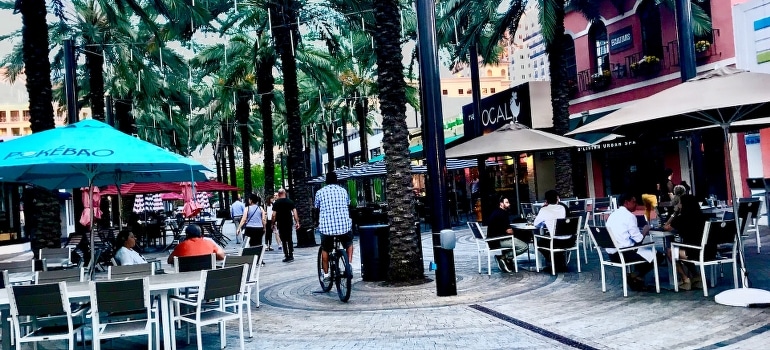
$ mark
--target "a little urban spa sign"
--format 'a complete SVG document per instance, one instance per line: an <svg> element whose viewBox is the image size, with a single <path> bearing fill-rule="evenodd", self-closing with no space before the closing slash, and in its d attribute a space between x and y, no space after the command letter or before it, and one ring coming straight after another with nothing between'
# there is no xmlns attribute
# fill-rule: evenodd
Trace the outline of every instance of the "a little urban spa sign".
<svg viewBox="0 0 770 350"><path fill-rule="evenodd" d="M610 53L615 53L623 51L633 47L632 26L628 26L626 27L614 32L609 34L610 42Z"/></svg>
<svg viewBox="0 0 770 350"><path fill-rule="evenodd" d="M473 112L473 103L463 106L464 137L468 139L488 133L495 130L504 125L514 121L529 127L532 127L529 83L520 85L481 99L480 103L481 115L477 118Z"/></svg>

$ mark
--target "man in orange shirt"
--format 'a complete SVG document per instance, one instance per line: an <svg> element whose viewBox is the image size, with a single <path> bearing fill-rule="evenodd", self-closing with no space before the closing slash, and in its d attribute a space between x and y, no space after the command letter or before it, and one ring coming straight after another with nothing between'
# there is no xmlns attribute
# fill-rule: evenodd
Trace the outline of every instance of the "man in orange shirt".
<svg viewBox="0 0 770 350"><path fill-rule="evenodd" d="M202 237L202 232L201 227L195 224L191 224L185 228L186 239L179 244L168 257L168 263L173 265L175 256L183 257L184 256L192 256L205 255L215 253L217 260L223 260L225 256L224 250L213 241Z"/></svg>

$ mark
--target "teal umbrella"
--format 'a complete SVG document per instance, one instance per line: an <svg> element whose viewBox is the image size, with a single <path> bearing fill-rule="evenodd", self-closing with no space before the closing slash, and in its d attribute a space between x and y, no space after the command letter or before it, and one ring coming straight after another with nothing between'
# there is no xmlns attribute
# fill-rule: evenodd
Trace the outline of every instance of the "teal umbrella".
<svg viewBox="0 0 770 350"><path fill-rule="evenodd" d="M155 182L167 177L169 182L181 179L195 180L197 172L209 169L199 163L119 131L107 124L94 120L85 120L74 124L37 133L9 141L0 143L0 181L9 182L28 183L54 189L59 186L70 188L128 182ZM95 259L91 259L90 270L92 272ZM94 229L92 224L91 235L91 242L93 242ZM93 208L90 215L93 223ZM88 194L92 199L93 193Z"/></svg>

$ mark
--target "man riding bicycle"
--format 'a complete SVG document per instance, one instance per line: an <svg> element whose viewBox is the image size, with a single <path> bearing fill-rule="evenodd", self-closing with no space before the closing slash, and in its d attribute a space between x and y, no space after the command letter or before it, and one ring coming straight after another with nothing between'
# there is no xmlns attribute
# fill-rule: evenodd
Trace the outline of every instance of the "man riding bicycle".
<svg viewBox="0 0 770 350"><path fill-rule="evenodd" d="M350 202L347 191L342 187L336 184L338 180L335 172L330 172L326 174L326 185L316 193L314 205L319 209L319 229L321 234L322 258L322 267L325 281L329 281L329 254L334 248L334 238L337 237L346 250L348 256L348 260L352 261L353 250L352 241L353 237L351 232L352 224L349 214L349 210L348 206Z"/></svg>

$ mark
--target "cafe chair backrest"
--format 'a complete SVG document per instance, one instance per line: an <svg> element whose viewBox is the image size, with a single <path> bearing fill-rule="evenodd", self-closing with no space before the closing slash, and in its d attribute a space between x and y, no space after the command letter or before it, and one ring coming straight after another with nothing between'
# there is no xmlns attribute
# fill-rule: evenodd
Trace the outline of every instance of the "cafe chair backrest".
<svg viewBox="0 0 770 350"><path fill-rule="evenodd" d="M607 228L603 226L589 226L589 230L592 236L594 241L598 247L603 249L612 248L616 247L614 242Z"/></svg>
<svg viewBox="0 0 770 350"><path fill-rule="evenodd" d="M108 280L118 280L142 278L156 274L155 273L154 263L145 263L143 264L126 265L118 266L108 266Z"/></svg>
<svg viewBox="0 0 770 350"><path fill-rule="evenodd" d="M264 245L255 245L257 246L246 247L248 248L243 248L241 252L241 256L256 256L257 258L256 264L261 264L263 258L265 247Z"/></svg>
<svg viewBox="0 0 770 350"><path fill-rule="evenodd" d="M753 218L757 218L761 205L761 200L758 198L739 198L738 216L740 219L745 220L748 214L751 213Z"/></svg>
<svg viewBox="0 0 770 350"><path fill-rule="evenodd" d="M735 220L727 220L725 221L710 221L705 223L704 230L704 234L702 240L702 246L734 243L737 232L737 228Z"/></svg>
<svg viewBox="0 0 770 350"><path fill-rule="evenodd" d="M468 225L475 238L481 240L485 239L485 237L480 225L478 222L467 222Z"/></svg>
<svg viewBox="0 0 770 350"><path fill-rule="evenodd" d="M17 273L34 272L34 260L30 259L31 260L16 261L4 262L0 262L0 270L5 270L9 273Z"/></svg>
<svg viewBox="0 0 770 350"><path fill-rule="evenodd" d="M551 233L551 236L556 236L577 235L579 231L581 219L580 217L567 217L569 218L556 219L554 229L555 232Z"/></svg>
<svg viewBox="0 0 770 350"><path fill-rule="evenodd" d="M567 203L568 207L571 212L581 211L585 211L586 206L586 202L585 198L580 200L573 200L567 201Z"/></svg>
<svg viewBox="0 0 770 350"><path fill-rule="evenodd" d="M257 262L260 257L256 255L246 256L233 256L229 255L225 257L224 263L224 267L229 267L238 266L246 264L248 266L247 275L249 281L256 279L255 273L256 269L253 268L259 263Z"/></svg>
<svg viewBox="0 0 770 350"><path fill-rule="evenodd" d="M43 284L61 282L59 281L68 282L80 282L84 281L84 268L80 267L81 268L75 268L62 270L42 271L35 271L35 284Z"/></svg>
<svg viewBox="0 0 770 350"><path fill-rule="evenodd" d="M92 294L92 311L102 313L112 313L147 312L150 306L149 276L139 279L118 280L109 281L91 282Z"/></svg>
<svg viewBox="0 0 770 350"><path fill-rule="evenodd" d="M182 257L176 256L174 258L174 263L175 269L177 273L182 272L209 270L214 269L216 261L216 254L205 254L207 255L189 256Z"/></svg>
<svg viewBox="0 0 770 350"><path fill-rule="evenodd" d="M213 270L207 270L203 272L202 278L205 282L202 286L203 294L202 300L210 300L239 294L243 290L246 279L246 271L244 265L235 266Z"/></svg>
<svg viewBox="0 0 770 350"><path fill-rule="evenodd" d="M33 285L14 285L9 287L9 296L12 315L17 316L44 317L63 315L70 316L70 306L66 294L66 282Z"/></svg>

